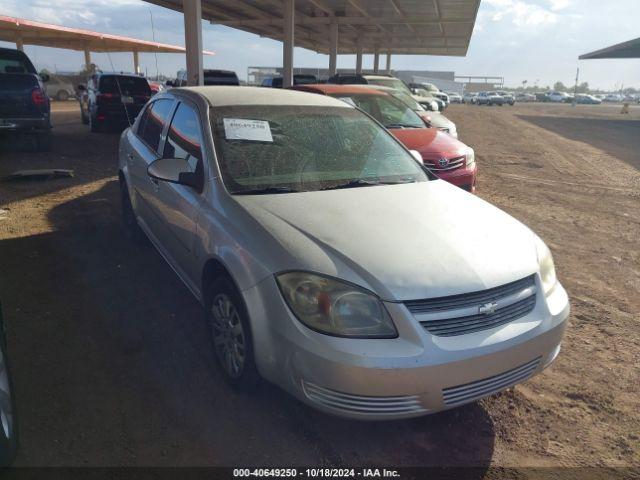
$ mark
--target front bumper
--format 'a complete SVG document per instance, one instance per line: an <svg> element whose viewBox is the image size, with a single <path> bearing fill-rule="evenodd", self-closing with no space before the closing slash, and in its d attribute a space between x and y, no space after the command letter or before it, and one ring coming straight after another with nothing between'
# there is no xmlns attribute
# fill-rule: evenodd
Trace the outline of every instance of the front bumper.
<svg viewBox="0 0 640 480"><path fill-rule="evenodd" d="M432 170L434 174L441 179L466 190L474 194L476 188L477 166L475 163L470 167L458 168L459 169L448 171L439 171L436 169Z"/></svg>
<svg viewBox="0 0 640 480"><path fill-rule="evenodd" d="M252 322L255 355L259 371L268 380L279 385L305 403L324 412L346 417L365 419L392 419L414 417L459 406L498 392L538 374L554 361L559 351L569 312L568 298L562 286L558 285L549 297L539 294L534 309L528 314L505 325L469 334L449 337L434 336L424 329L402 303L384 302L400 334L397 339L352 339L332 337L312 331L295 319L284 302L273 278L267 278L254 287L243 292Z"/></svg>

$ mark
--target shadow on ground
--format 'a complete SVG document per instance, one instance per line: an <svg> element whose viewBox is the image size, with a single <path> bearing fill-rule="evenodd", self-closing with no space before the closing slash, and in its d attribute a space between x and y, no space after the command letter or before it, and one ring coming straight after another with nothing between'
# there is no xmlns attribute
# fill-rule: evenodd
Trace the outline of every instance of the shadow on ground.
<svg viewBox="0 0 640 480"><path fill-rule="evenodd" d="M517 115L518 118L562 136L568 139L585 143L603 151L619 159L640 171L640 156L638 152L640 148L640 120L618 120L608 119L521 115Z"/></svg>
<svg viewBox="0 0 640 480"><path fill-rule="evenodd" d="M200 306L154 249L128 244L119 223L118 185L114 180L97 192L63 204L50 212L56 232L0 242L0 262L5 273L0 280L14 371L22 443L17 465L30 465L265 465L476 466L478 478L483 476L493 455L495 434L491 418L479 403L415 420L371 423L338 419L314 411L273 386L265 384L253 395L240 395L227 386L214 365Z"/></svg>

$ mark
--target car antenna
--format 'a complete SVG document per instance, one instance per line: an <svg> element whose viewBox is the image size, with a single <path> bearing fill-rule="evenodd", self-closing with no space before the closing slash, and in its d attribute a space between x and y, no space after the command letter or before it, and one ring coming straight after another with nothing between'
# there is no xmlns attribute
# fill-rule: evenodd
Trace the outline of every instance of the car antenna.
<svg viewBox="0 0 640 480"><path fill-rule="evenodd" d="M128 123L130 128L133 125L131 121L127 104L122 101L123 94L119 80L117 75L114 76L118 90L120 96L121 102L124 107L127 119L127 123ZM111 56L109 51L106 51L111 66L111 70L114 72L116 71L113 64Z"/></svg>
<svg viewBox="0 0 640 480"><path fill-rule="evenodd" d="M152 38L153 42L156 42L155 34L155 30L152 11L150 7L149 9L151 26L152 34ZM159 81L159 73L158 62L157 51L154 50L155 63L156 71L156 81Z"/></svg>

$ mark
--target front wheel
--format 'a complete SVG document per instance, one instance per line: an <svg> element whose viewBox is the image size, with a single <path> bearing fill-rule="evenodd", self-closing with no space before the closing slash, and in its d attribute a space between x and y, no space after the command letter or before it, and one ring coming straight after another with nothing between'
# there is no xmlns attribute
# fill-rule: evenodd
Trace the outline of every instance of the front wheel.
<svg viewBox="0 0 640 480"><path fill-rule="evenodd" d="M214 352L219 366L226 380L233 388L243 391L250 391L256 389L260 378L255 364L252 338L248 314L240 294L231 280L225 276L215 281L209 286L206 305L206 317Z"/></svg>

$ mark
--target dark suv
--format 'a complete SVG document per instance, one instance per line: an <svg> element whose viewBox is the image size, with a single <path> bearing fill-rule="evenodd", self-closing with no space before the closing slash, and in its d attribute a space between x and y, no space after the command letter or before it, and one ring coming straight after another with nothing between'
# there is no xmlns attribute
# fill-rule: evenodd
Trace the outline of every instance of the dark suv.
<svg viewBox="0 0 640 480"><path fill-rule="evenodd" d="M146 78L133 75L105 73L97 73L90 77L86 86L82 85L77 86L81 93L79 98L82 122L90 125L92 132L100 131L109 126L119 127L123 128L132 124L140 111L151 97L153 93Z"/></svg>
<svg viewBox="0 0 640 480"><path fill-rule="evenodd" d="M14 49L0 48L0 133L5 132L10 134L19 133L25 133L35 136L38 149L43 150L49 150L51 143L51 129L50 104L49 99L45 93L43 83L50 78L45 74L39 76L29 58L21 51Z"/></svg>

